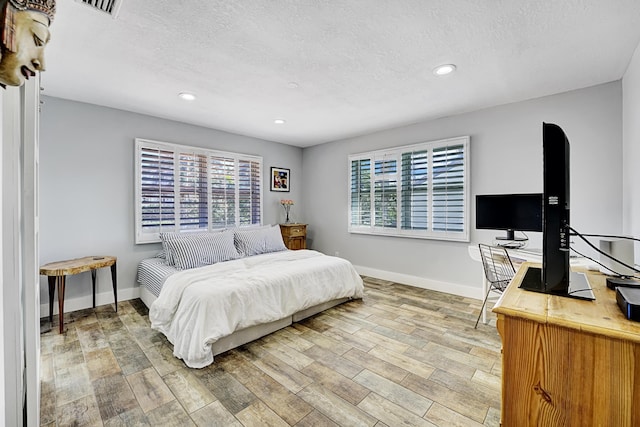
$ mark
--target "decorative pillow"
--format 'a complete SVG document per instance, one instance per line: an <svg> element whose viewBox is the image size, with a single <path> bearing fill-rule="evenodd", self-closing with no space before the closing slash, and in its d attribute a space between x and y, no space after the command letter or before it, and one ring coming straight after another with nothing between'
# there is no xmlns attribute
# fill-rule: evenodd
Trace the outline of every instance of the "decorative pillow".
<svg viewBox="0 0 640 427"><path fill-rule="evenodd" d="M284 243L279 225L276 225L264 230L265 242L265 252L275 252L288 250Z"/></svg>
<svg viewBox="0 0 640 427"><path fill-rule="evenodd" d="M286 250L280 231L279 225L267 226L259 229L243 230L236 230L234 239L236 247L239 253L244 256L250 256L265 253Z"/></svg>
<svg viewBox="0 0 640 427"><path fill-rule="evenodd" d="M215 233L219 233L225 231L225 229L219 229L210 231L199 232L164 232L160 233L160 237L165 255L166 264L170 266L175 266L174 256L167 242L179 239L189 239L193 238L197 236L206 236Z"/></svg>
<svg viewBox="0 0 640 427"><path fill-rule="evenodd" d="M199 267L229 260L236 259L240 257L234 245L234 235L233 231L225 231L216 233L200 233L190 234L188 238L170 239L166 241L168 247L173 256L175 267L180 270Z"/></svg>
<svg viewBox="0 0 640 427"><path fill-rule="evenodd" d="M235 230L234 235L234 240L237 251L243 256L250 256L263 253L264 249L264 238L262 237L263 229L253 229L249 230Z"/></svg>

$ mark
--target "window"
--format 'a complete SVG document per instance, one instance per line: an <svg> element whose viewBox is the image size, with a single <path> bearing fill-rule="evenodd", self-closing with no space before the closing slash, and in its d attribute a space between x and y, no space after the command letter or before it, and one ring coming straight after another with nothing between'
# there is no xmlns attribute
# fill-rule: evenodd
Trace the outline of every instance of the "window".
<svg viewBox="0 0 640 427"><path fill-rule="evenodd" d="M349 156L350 175L349 232L436 239L469 241L469 189L468 178L469 136L450 139L357 154Z"/></svg>
<svg viewBox="0 0 640 427"><path fill-rule="evenodd" d="M261 223L262 213L262 157L223 152L141 139L135 139L136 159L136 186L135 191L136 243L159 242L159 232L174 232L204 231L228 227L236 227Z"/></svg>

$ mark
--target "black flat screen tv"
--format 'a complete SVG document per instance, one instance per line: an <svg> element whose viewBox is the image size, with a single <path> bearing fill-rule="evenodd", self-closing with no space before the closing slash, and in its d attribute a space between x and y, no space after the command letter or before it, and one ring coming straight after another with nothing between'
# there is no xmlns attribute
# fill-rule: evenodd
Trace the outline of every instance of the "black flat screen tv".
<svg viewBox="0 0 640 427"><path fill-rule="evenodd" d="M517 241L528 240L525 238L515 236L515 231L522 231L543 232L543 226L542 219L543 201L542 193L529 193L525 194L502 194L476 195L476 229L506 230L506 236L499 236L495 238L499 240Z"/></svg>
<svg viewBox="0 0 640 427"><path fill-rule="evenodd" d="M595 299L584 274L570 273L570 147L569 142L563 130L558 126L554 124L543 123L543 234L542 265L541 269L529 267L521 283L521 288L534 291L583 299Z"/></svg>

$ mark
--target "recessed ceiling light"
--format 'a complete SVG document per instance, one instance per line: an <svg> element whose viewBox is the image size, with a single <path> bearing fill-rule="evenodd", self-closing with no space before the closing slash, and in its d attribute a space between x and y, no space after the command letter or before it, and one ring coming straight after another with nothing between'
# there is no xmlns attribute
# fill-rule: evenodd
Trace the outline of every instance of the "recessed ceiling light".
<svg viewBox="0 0 640 427"><path fill-rule="evenodd" d="M296 82L292 82L294 81L287 83L287 87L291 89L297 89L299 86L300 85Z"/></svg>
<svg viewBox="0 0 640 427"><path fill-rule="evenodd" d="M287 122L283 119L275 119L274 122L276 124L283 124Z"/></svg>
<svg viewBox="0 0 640 427"><path fill-rule="evenodd" d="M455 71L457 67L453 64L443 64L433 69L433 73L438 76L443 76L451 73Z"/></svg>
<svg viewBox="0 0 640 427"><path fill-rule="evenodd" d="M186 92L182 92L178 95L182 100L192 101L196 99L196 96L192 93Z"/></svg>

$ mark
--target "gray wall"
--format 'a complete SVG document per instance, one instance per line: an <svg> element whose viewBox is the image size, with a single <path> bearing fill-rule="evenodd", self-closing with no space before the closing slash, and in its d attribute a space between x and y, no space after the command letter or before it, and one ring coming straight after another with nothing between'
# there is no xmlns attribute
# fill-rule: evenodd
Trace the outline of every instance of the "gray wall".
<svg viewBox="0 0 640 427"><path fill-rule="evenodd" d="M542 121L556 123L563 128L571 143L571 211L573 227L584 233L620 233L622 214L622 104L621 81L580 90L421 123L308 148L303 151L303 169L305 185L303 199L311 236L317 249L329 254L337 252L360 268L360 272L368 272L409 283L471 296L480 296L481 267L468 256L468 243L351 234L347 233L348 209L348 154L464 135L471 136L471 194L473 200L478 193L542 192ZM474 203L471 203L471 243L492 242L497 232L475 229ZM532 246L540 247L541 233L529 233L532 238Z"/></svg>
<svg viewBox="0 0 640 427"><path fill-rule="evenodd" d="M44 263L96 254L114 255L118 257L118 287L120 299L127 299L137 294L137 286L135 282L137 263L143 258L154 255L160 248L159 244L134 245L134 138L139 137L155 140L263 156L263 166L265 171L263 220L264 224L283 222L285 213L278 202L283 196L299 203L303 188L302 173L302 149L295 147L138 114L45 96L41 114L40 141L40 263ZM91 281L89 272L67 278L66 304L65 311L91 306ZM269 192L268 173L271 166L291 168L291 193ZM102 293L98 303L112 303L111 282L108 268L98 271L98 293ZM41 277L41 304L49 302L46 280ZM292 211L294 218L303 218L302 206L298 203Z"/></svg>
<svg viewBox="0 0 640 427"><path fill-rule="evenodd" d="M134 245L133 188L133 138L138 137L264 156L265 172L272 166L292 168L292 193L270 193L265 179L264 204L264 223L282 222L285 215L277 202L283 197L295 200L293 219L309 223L309 239L314 249L349 259L363 272L412 284L479 298L481 266L469 257L467 243L347 234L348 154L463 135L471 135L471 194L511 192L542 192L542 157L541 122L559 123L571 141L572 225L583 233L622 233L622 85L619 81L580 90L421 123L304 149L132 113L54 98L45 98L41 116L40 157L40 263L95 254L112 254L119 257L119 295L124 299L136 296L135 270L139 260L157 252L159 244ZM67 292L68 310L90 306L90 275L83 274L68 278ZM107 268L99 271L99 303L110 303L110 279ZM492 241L497 232L473 229L475 218L471 205L471 244ZM41 278L41 303L47 302L46 281ZM540 246L540 233L530 233L533 246Z"/></svg>
<svg viewBox="0 0 640 427"><path fill-rule="evenodd" d="M624 197L624 205L623 214L624 232L640 239L640 119L640 43L623 78L623 135L624 145L623 149ZM640 242L635 243L635 262L640 265Z"/></svg>

